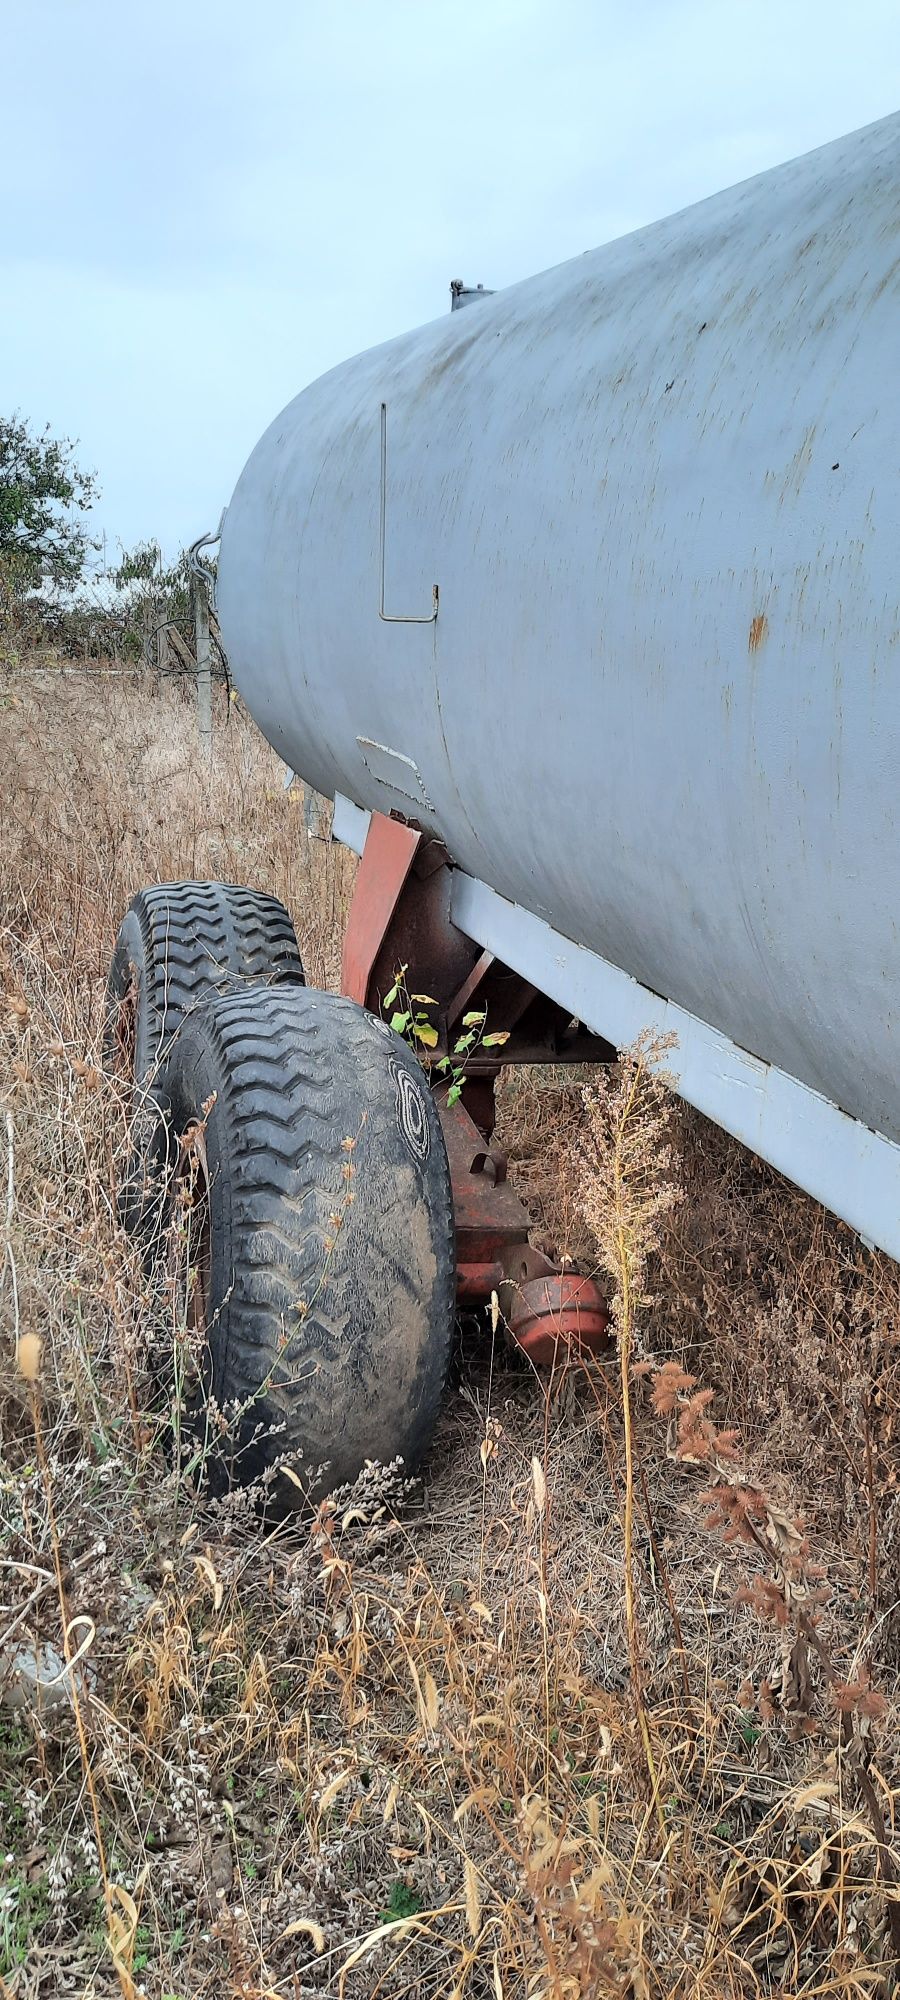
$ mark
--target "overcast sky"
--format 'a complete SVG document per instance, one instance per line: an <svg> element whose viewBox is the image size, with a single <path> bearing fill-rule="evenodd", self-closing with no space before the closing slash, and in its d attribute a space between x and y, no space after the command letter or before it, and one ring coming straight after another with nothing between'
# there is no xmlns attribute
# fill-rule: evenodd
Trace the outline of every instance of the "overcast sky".
<svg viewBox="0 0 900 2000"><path fill-rule="evenodd" d="M255 438L299 387L344 357L447 311L451 277L502 287L900 107L900 0L452 0L131 0L0 0L3 69L0 366L3 406L80 439L80 458L99 473L107 548L157 536L168 552L215 523Z"/></svg>

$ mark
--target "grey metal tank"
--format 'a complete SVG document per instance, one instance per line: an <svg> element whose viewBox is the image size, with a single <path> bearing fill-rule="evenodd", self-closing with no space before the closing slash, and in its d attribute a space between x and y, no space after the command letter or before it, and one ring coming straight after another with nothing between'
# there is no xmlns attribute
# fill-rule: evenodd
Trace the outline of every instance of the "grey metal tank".
<svg viewBox="0 0 900 2000"><path fill-rule="evenodd" d="M900 115L340 365L290 403L253 452L224 520L218 582L219 618L236 683L267 738L319 792L383 811L400 810L440 835L464 876L745 1052L894 1142L900 1141L900 834L897 817L900 735ZM738 1130L705 1087L684 1092ZM758 1148L810 1186L777 1145Z"/></svg>

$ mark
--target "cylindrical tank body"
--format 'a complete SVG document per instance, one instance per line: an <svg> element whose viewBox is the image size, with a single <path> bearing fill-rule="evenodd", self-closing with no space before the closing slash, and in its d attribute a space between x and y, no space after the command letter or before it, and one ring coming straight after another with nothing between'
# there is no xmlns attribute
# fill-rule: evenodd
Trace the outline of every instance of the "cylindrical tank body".
<svg viewBox="0 0 900 2000"><path fill-rule="evenodd" d="M223 527L219 580L220 623L237 684L266 736L317 790L381 810L399 809L436 832L463 869L896 1141L900 1139L900 833L896 811L900 763L900 117L895 117L342 365L299 396L269 429L244 470Z"/></svg>

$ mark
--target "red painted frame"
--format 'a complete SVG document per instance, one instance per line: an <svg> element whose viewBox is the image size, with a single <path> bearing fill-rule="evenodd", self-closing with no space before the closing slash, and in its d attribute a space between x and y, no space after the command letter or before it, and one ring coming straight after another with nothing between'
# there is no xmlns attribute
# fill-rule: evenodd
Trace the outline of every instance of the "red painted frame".
<svg viewBox="0 0 900 2000"><path fill-rule="evenodd" d="M457 1238L458 1299L467 1306L487 1302L494 1294L513 1337L535 1362L549 1364L573 1349L594 1350L607 1344L607 1310L593 1280L560 1270L530 1243L528 1212L507 1180L505 1157L491 1148L494 1080L502 1064L512 1061L607 1059L612 1050L564 1025L561 1039L551 1003L461 933L449 920L451 863L442 846L405 821L372 813L342 947L342 991L381 1017L383 997L404 965L409 990L428 990L438 1010L439 1053L449 1051L456 1025L473 1000L488 1007L492 1027L508 1033L501 1058L481 1049L470 1065L461 1097L450 1106L446 1083L435 1091L449 1158Z"/></svg>

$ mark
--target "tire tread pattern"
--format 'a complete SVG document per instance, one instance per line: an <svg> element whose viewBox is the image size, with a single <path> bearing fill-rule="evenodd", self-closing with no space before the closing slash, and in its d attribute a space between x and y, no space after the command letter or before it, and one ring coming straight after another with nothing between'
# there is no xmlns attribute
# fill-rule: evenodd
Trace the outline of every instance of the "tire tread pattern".
<svg viewBox="0 0 900 2000"><path fill-rule="evenodd" d="M127 1227L138 1232L155 1231L159 1221L161 1177L167 1159L168 1068L178 1035L195 1012L226 991L275 984L304 985L304 972L293 924L283 904L274 896L230 883L190 880L146 886L134 896L117 935L107 986L106 1059L114 1066L117 1013L134 983L136 1005L132 1121L132 1156L120 1190L120 1211Z"/></svg>
<svg viewBox="0 0 900 2000"><path fill-rule="evenodd" d="M143 888L131 902L144 939L148 1009L158 1034L160 1058L191 1011L237 982L304 983L304 973L293 924L283 904L273 896L219 881L188 881Z"/></svg>
<svg viewBox="0 0 900 2000"><path fill-rule="evenodd" d="M284 1449L301 1453L306 1474L327 1461L331 1486L353 1478L367 1457L416 1463L431 1436L449 1365L456 1291L455 1240L448 1163L434 1102L420 1066L398 1036L351 1000L287 984L260 993L234 992L219 998L183 1029L173 1054L170 1079L175 1129L183 1129L213 1092L206 1137L211 1180L212 1286L210 1386L218 1404L253 1403L241 1442L244 1476ZM424 1161L411 1152L398 1117L397 1068L406 1069L420 1095L430 1143ZM260 1423L284 1427L270 1442L251 1440Z"/></svg>

